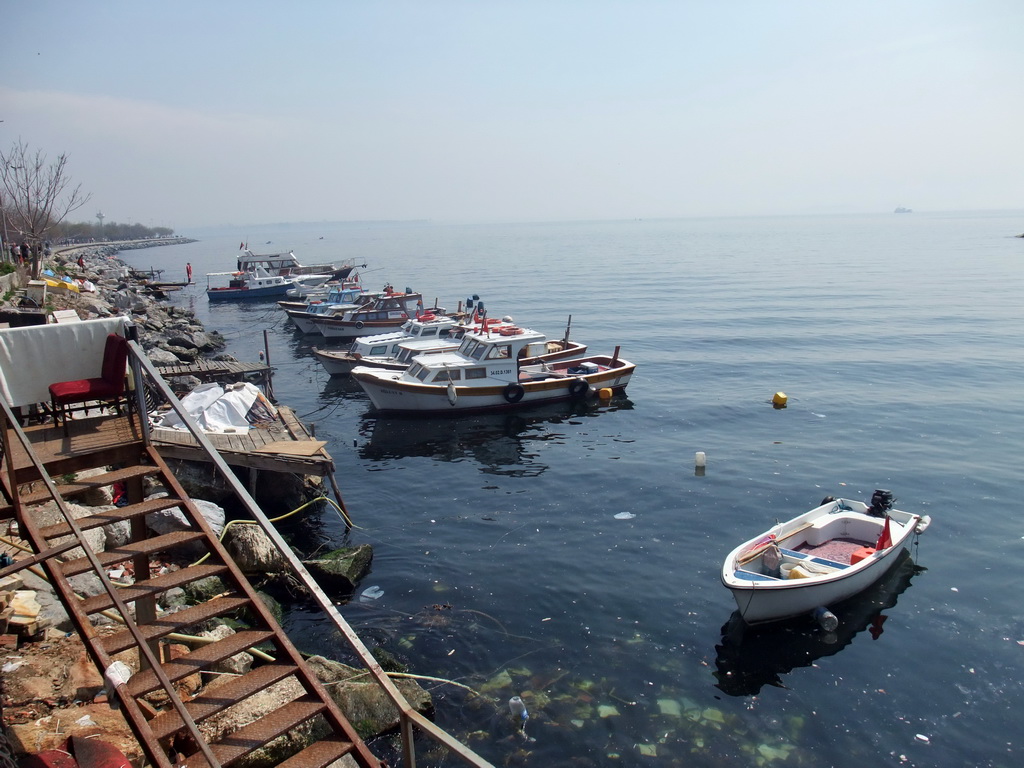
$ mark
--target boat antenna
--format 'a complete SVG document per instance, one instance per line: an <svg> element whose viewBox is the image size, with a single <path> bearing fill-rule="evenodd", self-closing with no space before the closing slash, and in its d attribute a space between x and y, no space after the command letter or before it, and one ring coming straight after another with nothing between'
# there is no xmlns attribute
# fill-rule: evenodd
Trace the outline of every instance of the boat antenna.
<svg viewBox="0 0 1024 768"><path fill-rule="evenodd" d="M570 333L571 321L572 317L570 313L568 318L567 323L565 334L563 341L563 346L567 347L569 339Z"/></svg>

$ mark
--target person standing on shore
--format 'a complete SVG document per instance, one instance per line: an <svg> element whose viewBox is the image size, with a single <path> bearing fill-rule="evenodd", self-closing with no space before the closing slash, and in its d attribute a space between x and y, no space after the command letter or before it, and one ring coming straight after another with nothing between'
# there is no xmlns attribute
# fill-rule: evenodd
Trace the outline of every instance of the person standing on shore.
<svg viewBox="0 0 1024 768"><path fill-rule="evenodd" d="M78 257L77 261L79 268L84 270L85 268L84 256L81 253Z"/></svg>
<svg viewBox="0 0 1024 768"><path fill-rule="evenodd" d="M186 262L186 267L187 280L188 284L192 284L192 268L190 262Z"/></svg>

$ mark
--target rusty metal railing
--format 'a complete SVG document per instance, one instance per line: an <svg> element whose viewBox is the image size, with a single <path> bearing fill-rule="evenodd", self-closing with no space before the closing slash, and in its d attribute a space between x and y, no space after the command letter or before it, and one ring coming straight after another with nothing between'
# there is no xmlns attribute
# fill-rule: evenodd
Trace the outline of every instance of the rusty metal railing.
<svg viewBox="0 0 1024 768"><path fill-rule="evenodd" d="M443 746L464 763L475 768L494 768L491 764L413 708L316 581L264 513L161 376L137 342L131 340L129 356L138 408L141 417L144 440L149 444L151 437L146 417L147 409L145 394L146 385L153 387L182 420L217 471L274 544L324 614L329 617L372 678L398 710L404 768L416 768L414 737L417 729L426 737Z"/></svg>

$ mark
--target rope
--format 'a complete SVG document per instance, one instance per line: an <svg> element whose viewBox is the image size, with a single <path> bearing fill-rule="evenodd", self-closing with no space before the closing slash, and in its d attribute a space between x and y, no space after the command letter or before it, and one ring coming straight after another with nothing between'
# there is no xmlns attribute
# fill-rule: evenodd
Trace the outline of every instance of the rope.
<svg viewBox="0 0 1024 768"><path fill-rule="evenodd" d="M344 509L328 496L324 495L311 500L287 513L274 518L270 518L269 522L274 523L288 518L297 514L313 504L323 501L327 502L335 508L346 524L350 528L362 529L354 525ZM218 536L218 540L222 542L229 528L235 525L259 525L259 521L240 519L229 521ZM199 565L206 561L212 553L208 553L196 561L191 563L189 567Z"/></svg>

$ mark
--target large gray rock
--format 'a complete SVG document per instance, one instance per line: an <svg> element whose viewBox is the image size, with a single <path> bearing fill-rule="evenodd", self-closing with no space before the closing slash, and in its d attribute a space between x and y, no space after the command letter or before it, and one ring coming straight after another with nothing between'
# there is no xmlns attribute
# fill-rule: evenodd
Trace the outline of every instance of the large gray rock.
<svg viewBox="0 0 1024 768"><path fill-rule="evenodd" d="M251 669L253 662L253 656L246 652L241 652L229 658L215 664L210 668L213 672L231 675L240 675L245 674ZM199 636L219 641L235 634L235 630L225 624L221 624L210 630L201 632Z"/></svg>
<svg viewBox="0 0 1024 768"><path fill-rule="evenodd" d="M362 670L319 656L313 656L306 661L319 680L326 685L332 697L346 716L356 727L362 737L368 739L397 727L399 723L399 712L380 687L364 674ZM412 679L394 679L394 683L415 710L424 714L431 714L433 709L432 696Z"/></svg>
<svg viewBox="0 0 1024 768"><path fill-rule="evenodd" d="M371 544L363 544L353 548L343 548L332 551L321 557L303 562L318 583L326 589L334 591L340 590L351 591L369 571L373 553Z"/></svg>
<svg viewBox="0 0 1024 768"><path fill-rule="evenodd" d="M181 362L176 355L169 351L154 346L152 349L147 350L147 355L152 362L156 365L177 365Z"/></svg>
<svg viewBox="0 0 1024 768"><path fill-rule="evenodd" d="M181 510L177 508L171 508L148 514L146 518L147 526L156 533L161 534L192 529L191 525ZM201 499L192 498L192 503L197 508L213 531L215 535L219 536L225 527L225 512L223 508L212 502ZM157 492L148 496L146 500L164 498L169 495L165 492Z"/></svg>
<svg viewBox="0 0 1024 768"><path fill-rule="evenodd" d="M315 655L306 662L325 686L341 710L365 740L394 729L398 723L398 711L378 686L367 679L363 671ZM211 740L218 740L294 700L304 692L295 678L288 678L237 704L226 711L203 722L199 729ZM240 768L269 768L280 764L284 759L326 735L326 728L318 718L282 736L236 763ZM395 684L417 711L427 714L432 713L433 705L430 695L413 680L395 680ZM207 685L207 692L215 692L219 680ZM350 682L355 677L360 682Z"/></svg>
<svg viewBox="0 0 1024 768"><path fill-rule="evenodd" d="M282 554L259 525L236 523L229 528L223 542L233 559L244 573L279 573L288 571L290 567Z"/></svg>
<svg viewBox="0 0 1024 768"><path fill-rule="evenodd" d="M29 508L28 514L32 515L37 525L43 527L66 522L55 502L51 501L44 504ZM106 533L103 527L88 530L83 532L83 539L94 552L103 552L107 546ZM90 507L66 501L65 505L72 518L76 520L84 517L93 515L100 511L107 511L114 506ZM77 559L85 556L81 547L77 547L62 555L65 560ZM50 540L51 546L56 546L74 540L73 535L69 535Z"/></svg>

